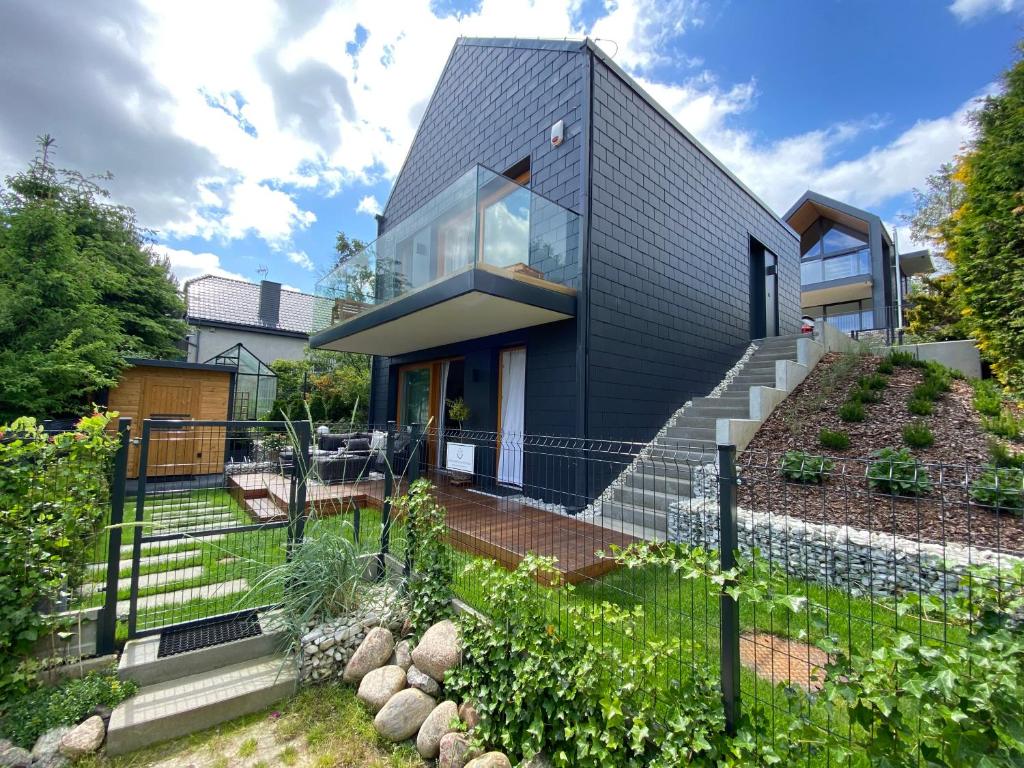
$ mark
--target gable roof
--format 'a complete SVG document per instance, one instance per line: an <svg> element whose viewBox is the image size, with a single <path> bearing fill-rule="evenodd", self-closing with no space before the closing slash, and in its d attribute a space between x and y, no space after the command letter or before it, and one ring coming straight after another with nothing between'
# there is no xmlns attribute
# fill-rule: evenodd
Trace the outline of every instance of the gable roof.
<svg viewBox="0 0 1024 768"><path fill-rule="evenodd" d="M274 326L268 326L260 320L259 311L261 291L261 284L211 275L205 275L186 282L183 289L186 303L186 321L193 324L201 324L207 322L249 327L255 330L281 331L308 335L313 331L316 296L285 289L280 292L279 322Z"/></svg>
<svg viewBox="0 0 1024 768"><path fill-rule="evenodd" d="M878 227L884 240L891 246L893 242L884 224L878 216L870 212L839 201L808 189L790 208L785 214L783 218L797 233L802 234L818 217L823 216L837 221L842 224L851 224L846 219L854 219L868 226L873 224Z"/></svg>

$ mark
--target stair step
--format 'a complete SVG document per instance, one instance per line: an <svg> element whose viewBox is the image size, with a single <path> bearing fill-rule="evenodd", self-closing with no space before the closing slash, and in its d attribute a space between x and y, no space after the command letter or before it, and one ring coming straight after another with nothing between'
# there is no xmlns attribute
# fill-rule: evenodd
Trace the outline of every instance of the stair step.
<svg viewBox="0 0 1024 768"><path fill-rule="evenodd" d="M667 512L671 504L690 499L689 487L681 494L631 487L619 487L612 490L612 500L646 511L655 511L661 513Z"/></svg>
<svg viewBox="0 0 1024 768"><path fill-rule="evenodd" d="M631 536L636 539L657 542L667 541L667 526L659 529L632 523L621 519L611 518L600 515L591 520L594 524L604 528Z"/></svg>
<svg viewBox="0 0 1024 768"><path fill-rule="evenodd" d="M278 701L293 695L296 689L296 672L292 662L282 655L270 655L143 687L136 695L117 706L111 716L107 734L106 752L110 755L120 755L163 741L192 733L266 708Z"/></svg>
<svg viewBox="0 0 1024 768"><path fill-rule="evenodd" d="M158 659L160 636L156 635L132 640L125 645L118 667L118 675L122 680L133 679L142 686L153 685L183 677L216 670L225 666L278 653L284 647L285 633L277 626L274 612L259 615L261 634L255 636L185 652Z"/></svg>
<svg viewBox="0 0 1024 768"><path fill-rule="evenodd" d="M668 467L658 470L648 467L637 470L624 480L623 487L636 490L662 492L672 494L678 497L688 497L691 493L690 489L694 481L699 481L702 475L700 468L682 464L677 467Z"/></svg>
<svg viewBox="0 0 1024 768"><path fill-rule="evenodd" d="M147 611L185 604L194 600L206 600L240 594L249 591L249 583L244 579L239 578L231 580L211 583L172 591L156 593L138 598L136 604L138 609ZM128 615L131 600L125 599L117 601L117 612L119 617Z"/></svg>
<svg viewBox="0 0 1024 768"><path fill-rule="evenodd" d="M617 530L616 523L641 527L649 530L662 532L663 538L667 533L667 518L664 512L648 509L617 501L607 501L602 504L602 515L608 523L605 527Z"/></svg>

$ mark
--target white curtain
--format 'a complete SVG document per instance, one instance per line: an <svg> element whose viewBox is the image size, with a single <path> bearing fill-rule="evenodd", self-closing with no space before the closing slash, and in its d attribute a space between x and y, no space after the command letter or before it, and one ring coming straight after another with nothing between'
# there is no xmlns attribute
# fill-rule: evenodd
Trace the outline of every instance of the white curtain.
<svg viewBox="0 0 1024 768"><path fill-rule="evenodd" d="M499 454L498 479L500 483L518 486L522 485L523 432L524 426L526 349L519 348L501 351L501 448Z"/></svg>
<svg viewBox="0 0 1024 768"><path fill-rule="evenodd" d="M446 434L445 436L447 409L446 395L449 370L449 361L443 361L440 366L440 378L438 412L437 433L438 437L437 466L442 468L446 466Z"/></svg>

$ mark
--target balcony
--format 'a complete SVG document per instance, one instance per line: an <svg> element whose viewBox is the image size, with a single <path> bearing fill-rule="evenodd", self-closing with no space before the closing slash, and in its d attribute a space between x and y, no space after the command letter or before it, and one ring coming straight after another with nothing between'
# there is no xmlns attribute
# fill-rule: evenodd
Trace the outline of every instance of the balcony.
<svg viewBox="0 0 1024 768"><path fill-rule="evenodd" d="M475 166L360 252L345 259L317 283L319 298L311 347L390 356L574 317L579 269L579 215L482 166Z"/></svg>
<svg viewBox="0 0 1024 768"><path fill-rule="evenodd" d="M865 247L855 251L823 258L805 259L801 264L802 303L806 306L870 298L872 281L870 249Z"/></svg>

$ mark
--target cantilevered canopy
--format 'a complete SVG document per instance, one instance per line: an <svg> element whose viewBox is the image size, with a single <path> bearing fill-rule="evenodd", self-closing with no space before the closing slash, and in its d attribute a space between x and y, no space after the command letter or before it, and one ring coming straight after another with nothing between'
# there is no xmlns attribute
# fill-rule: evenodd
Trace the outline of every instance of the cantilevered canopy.
<svg viewBox="0 0 1024 768"><path fill-rule="evenodd" d="M311 337L309 346L337 351L393 356L572 318L576 313L576 291L569 287L484 264L479 264L444 277L439 281L362 312Z"/></svg>

